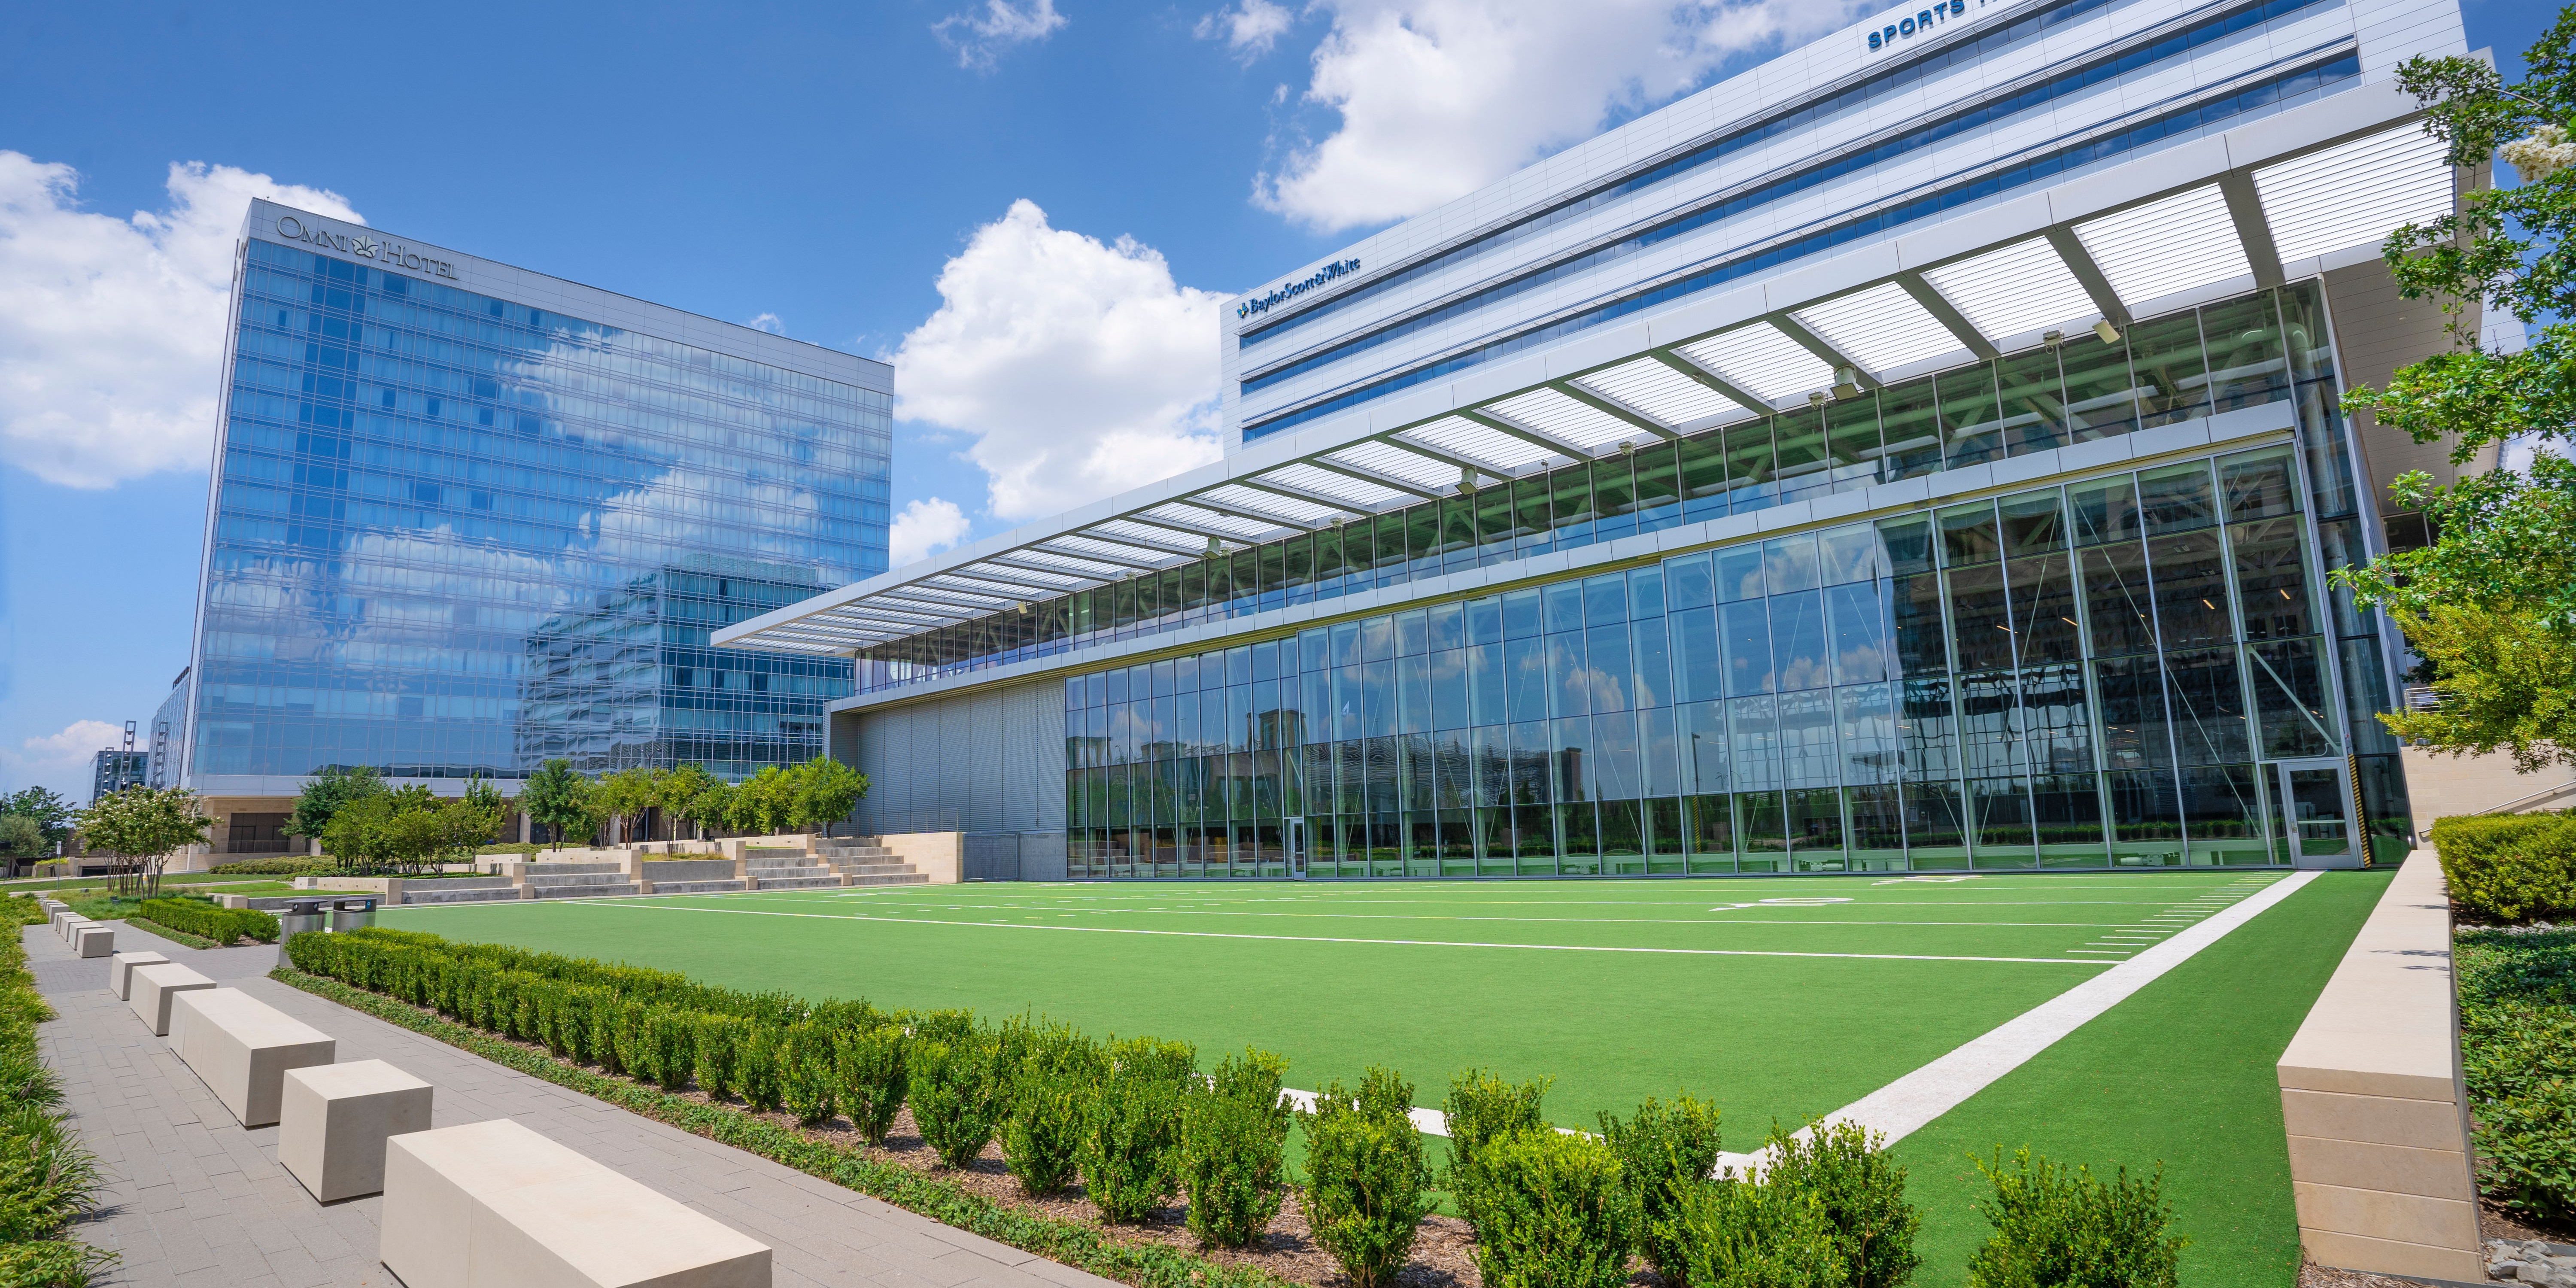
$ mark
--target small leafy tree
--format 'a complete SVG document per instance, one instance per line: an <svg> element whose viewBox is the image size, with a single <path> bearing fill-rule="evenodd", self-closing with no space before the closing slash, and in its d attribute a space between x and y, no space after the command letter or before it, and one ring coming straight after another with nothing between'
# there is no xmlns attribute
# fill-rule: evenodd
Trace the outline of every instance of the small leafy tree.
<svg viewBox="0 0 2576 1288"><path fill-rule="evenodd" d="M311 839L320 839L339 810L362 798L384 792L387 786L372 766L327 766L301 787L289 819L283 829L286 834Z"/></svg>
<svg viewBox="0 0 2576 1288"><path fill-rule="evenodd" d="M51 845L44 828L31 818L19 814L0 813L0 858L23 859L39 857L49 852Z"/></svg>
<svg viewBox="0 0 2576 1288"><path fill-rule="evenodd" d="M185 788L154 788L137 785L101 798L75 817L79 832L91 845L117 856L117 887L119 894L157 895L160 875L170 853L186 845L206 843L211 822L202 813L195 793Z"/></svg>
<svg viewBox="0 0 2576 1288"><path fill-rule="evenodd" d="M789 771L775 764L765 765L752 776L734 787L727 802L727 824L733 831L757 835L779 834L786 831L794 814L795 780Z"/></svg>
<svg viewBox="0 0 2576 1288"><path fill-rule="evenodd" d="M326 847L343 866L362 871L417 872L471 855L479 846L493 838L506 814L506 803L488 782L477 777L460 798L440 798L428 787L416 783L363 796L339 810L322 835Z"/></svg>
<svg viewBox="0 0 2576 1288"><path fill-rule="evenodd" d="M45 850L69 840L73 833L72 820L77 810L70 800L46 788L31 786L0 797L0 816L15 816L30 820L43 832Z"/></svg>
<svg viewBox="0 0 2576 1288"><path fill-rule="evenodd" d="M600 777L596 785L594 801L597 811L613 828L612 842L632 841L643 836L650 812L662 804L664 771L654 767L634 766Z"/></svg>
<svg viewBox="0 0 2576 1288"><path fill-rule="evenodd" d="M2418 676L2444 694L2440 709L2381 716L2397 735L2452 755L2506 752L2525 770L2576 762L2576 473L2560 451L2576 430L2576 292L2576 258L2565 242L2576 223L2576 57L2576 9L2569 9L2525 56L2530 75L2512 85L2481 58L2415 57L2398 68L2398 83L2426 107L2425 131L2446 143L2452 166L2481 166L2500 153L2522 177L2519 186L2469 193L2454 214L2397 229L2382 250L2403 296L2433 299L2450 319L2451 348L2396 371L2385 388L2354 387L2344 404L2424 443L2447 441L2458 465L2514 439L2532 442L2539 453L2527 474L2497 469L2439 488L2421 471L2399 477L2391 489L2399 505L2421 509L2437 536L2433 544L2334 573L2362 602L2385 608L2429 668ZM2539 327L2521 352L2484 349L2468 313L2472 303Z"/></svg>
<svg viewBox="0 0 2576 1288"><path fill-rule="evenodd" d="M867 778L847 765L828 756L819 755L792 771L788 826L792 829L819 828L827 837L833 825L847 818L870 786Z"/></svg>
<svg viewBox="0 0 2576 1288"><path fill-rule="evenodd" d="M549 759L524 783L518 798L520 807L532 821L548 828L554 844L561 845L571 834L587 838L599 823L593 783L574 769L568 759Z"/></svg>
<svg viewBox="0 0 2576 1288"><path fill-rule="evenodd" d="M657 782L658 796L656 803L665 817L672 821L675 837L682 824L694 825L703 840L704 823L713 822L721 827L724 811L721 793L725 785L697 763L683 763L662 774Z"/></svg>

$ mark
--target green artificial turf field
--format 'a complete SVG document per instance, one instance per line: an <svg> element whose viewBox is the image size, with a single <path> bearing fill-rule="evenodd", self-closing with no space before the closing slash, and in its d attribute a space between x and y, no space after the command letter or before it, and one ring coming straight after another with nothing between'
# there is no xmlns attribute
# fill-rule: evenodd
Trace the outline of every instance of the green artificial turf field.
<svg viewBox="0 0 2576 1288"><path fill-rule="evenodd" d="M1312 1088L1383 1063L1413 1080L1417 1103L1436 1107L1453 1072L1481 1064L1513 1079L1554 1077L1549 1116L1570 1127L1685 1089L1722 1107L1729 1149L1755 1149L1766 1126L1834 1111L2283 876L2269 872L1805 878L1756 881L993 884L387 908L382 924L676 970L713 983L911 1007L1046 1014L1099 1034L1148 1034L1195 1043L1204 1057L1253 1044L1288 1056L1291 1086ZM2288 1285L2295 1275L2296 1237L2272 1065L2385 882L2384 874L2327 874L1897 1146L1926 1214L1924 1285L1952 1284L1984 1225L1968 1205L1983 1189L1965 1154L2027 1143L2070 1161L2166 1165L2182 1229L2200 1242L2185 1275L2191 1285Z"/></svg>

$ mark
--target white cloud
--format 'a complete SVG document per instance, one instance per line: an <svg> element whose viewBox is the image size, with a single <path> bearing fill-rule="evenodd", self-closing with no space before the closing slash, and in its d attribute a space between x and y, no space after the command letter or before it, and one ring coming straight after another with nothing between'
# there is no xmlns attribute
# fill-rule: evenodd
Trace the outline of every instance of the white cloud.
<svg viewBox="0 0 2576 1288"><path fill-rule="evenodd" d="M946 44L957 51L960 67L987 71L1010 47L1044 40L1070 21L1055 10L1053 0L1027 0L1021 5L1005 0L986 0L982 11L971 9L950 16L933 25L932 31Z"/></svg>
<svg viewBox="0 0 2576 1288"><path fill-rule="evenodd" d="M763 312L743 322L744 326L776 335L783 336L787 334L780 316L773 312Z"/></svg>
<svg viewBox="0 0 2576 1288"><path fill-rule="evenodd" d="M1194 29L1199 39L1224 38L1231 50L1247 62L1267 54L1294 22L1294 14L1287 7L1264 0L1242 0L1238 6L1203 16Z"/></svg>
<svg viewBox="0 0 2576 1288"><path fill-rule="evenodd" d="M1495 181L1550 150L1590 137L1618 113L1640 110L1696 87L1730 61L1829 31L1861 10L1854 0L1598 0L1582 4L1542 0L1326 0L1333 26L1313 53L1313 76L1302 102L1338 114L1338 124L1325 138L1292 147L1276 171L1256 178L1255 202L1315 231L1330 231L1406 217Z"/></svg>
<svg viewBox="0 0 2576 1288"><path fill-rule="evenodd" d="M990 512L1007 520L1040 517L1217 459L1222 454L1213 429L1218 387L1218 294L1177 285L1162 255L1123 236L1113 244L1049 225L1044 210L1021 199L999 221L982 227L938 277L942 307L905 337L895 357L899 417L972 435L966 455L990 476Z"/></svg>
<svg viewBox="0 0 2576 1288"><path fill-rule="evenodd" d="M123 726L97 720L79 720L68 725L57 734L25 738L16 750L0 748L0 764L8 771L0 780L17 785L46 785L85 800L95 751L123 744Z"/></svg>
<svg viewBox="0 0 2576 1288"><path fill-rule="evenodd" d="M353 222L364 222L339 195L228 167L173 163L167 178L170 207L121 220L78 208L76 171L0 149L0 457L54 483L94 489L165 469L205 467L213 434L235 241L249 200L257 195Z"/></svg>
<svg viewBox="0 0 2576 1288"><path fill-rule="evenodd" d="M890 567L899 568L955 545L969 533L969 519L956 504L939 497L912 500L893 519L890 531Z"/></svg>

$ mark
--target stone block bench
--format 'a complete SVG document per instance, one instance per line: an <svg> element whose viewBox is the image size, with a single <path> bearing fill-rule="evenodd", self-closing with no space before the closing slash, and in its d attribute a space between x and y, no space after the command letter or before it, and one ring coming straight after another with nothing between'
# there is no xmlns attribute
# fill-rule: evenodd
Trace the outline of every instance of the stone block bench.
<svg viewBox="0 0 2576 1288"><path fill-rule="evenodd" d="M183 965L164 963L131 968L128 1003L155 1036L166 1036L170 1033L172 1002L182 992L213 989L217 986L213 980Z"/></svg>
<svg viewBox="0 0 2576 1288"><path fill-rule="evenodd" d="M288 1069L283 1075L278 1150L280 1162L321 1203L381 1192L384 1188L388 1137L430 1130L433 1086L380 1059Z"/></svg>
<svg viewBox="0 0 2576 1288"><path fill-rule="evenodd" d="M83 958L109 957L114 951L114 930L112 926L94 923L78 927L72 938L76 956Z"/></svg>
<svg viewBox="0 0 2576 1288"><path fill-rule="evenodd" d="M69 942L73 927L86 924L96 924L88 918L67 908L53 914L52 927L57 935Z"/></svg>
<svg viewBox="0 0 2576 1288"><path fill-rule="evenodd" d="M2472 1283L2484 1281L2446 890L2435 853L2419 849L2404 862L2277 1064L2302 1248L2320 1265L2370 1273Z"/></svg>
<svg viewBox="0 0 2576 1288"><path fill-rule="evenodd" d="M169 1035L172 1047L245 1127L267 1126L279 1122L283 1075L287 1070L334 1062L336 1040L237 989L215 988L178 993L170 1004Z"/></svg>
<svg viewBox="0 0 2576 1288"><path fill-rule="evenodd" d="M130 1000L133 968L168 963L166 956L157 952L128 950L111 955L109 989L121 1000Z"/></svg>
<svg viewBox="0 0 2576 1288"><path fill-rule="evenodd" d="M387 1143L380 1259L410 1288L494 1288L651 1285L655 1288L768 1288L772 1281L772 1249L511 1120L504 1119L392 1137Z"/></svg>

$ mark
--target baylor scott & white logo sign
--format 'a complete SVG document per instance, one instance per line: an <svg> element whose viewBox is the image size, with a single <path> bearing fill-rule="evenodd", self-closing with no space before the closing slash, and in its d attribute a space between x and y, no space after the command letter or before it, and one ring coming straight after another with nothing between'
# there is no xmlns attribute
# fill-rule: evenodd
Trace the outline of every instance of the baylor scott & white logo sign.
<svg viewBox="0 0 2576 1288"><path fill-rule="evenodd" d="M365 260L430 276L459 280L451 262L423 255L403 243L359 234L343 234L308 226L295 215L282 215L276 221L275 232L280 239L328 248Z"/></svg>

